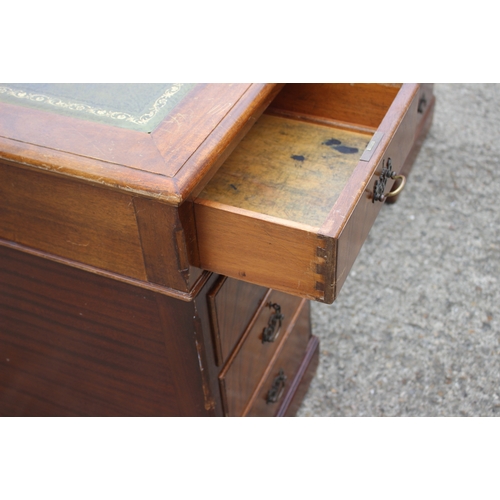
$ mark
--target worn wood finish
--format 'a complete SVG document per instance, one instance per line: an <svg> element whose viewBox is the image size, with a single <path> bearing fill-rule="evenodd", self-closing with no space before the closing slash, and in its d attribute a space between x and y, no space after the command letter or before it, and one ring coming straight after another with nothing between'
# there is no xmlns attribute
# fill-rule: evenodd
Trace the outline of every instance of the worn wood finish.
<svg viewBox="0 0 500 500"><path fill-rule="evenodd" d="M265 373L243 413L243 416L273 416L278 412L288 393L304 358L311 335L310 328L310 303L307 301L302 301L300 306L295 315L285 338L277 350ZM280 371L282 369L286 377L285 388L281 398L275 403L267 403L267 395Z"/></svg>
<svg viewBox="0 0 500 500"><path fill-rule="evenodd" d="M187 199L193 199L206 185L261 115L281 88L283 84L252 84L242 97L201 145L192 155L180 171L176 175L176 184L183 201Z"/></svg>
<svg viewBox="0 0 500 500"><path fill-rule="evenodd" d="M299 297L333 302L382 204L372 202L373 185L389 155L396 170L406 169L432 118L433 90L426 86L319 84L208 84L195 87L150 135L17 106L0 105L0 415L167 415L171 416L288 415L295 413L318 363L318 341L310 336L309 303ZM262 344L262 333L273 311L267 302L280 302L285 319L280 337L273 344ZM284 368L288 379L281 401L272 406L264 401L278 369ZM376 130L384 135L370 160L360 160L361 151ZM429 110L419 114L418 105L424 91L428 92Z"/></svg>
<svg viewBox="0 0 500 500"><path fill-rule="evenodd" d="M222 416L222 405L212 358L210 354L211 347L208 324L209 320L206 305L206 293L212 286L217 276L212 276L200 294L194 302L173 304L171 300L164 296L155 295L163 329L168 365L175 374L172 378L176 393L176 400L181 411L180 416Z"/></svg>
<svg viewBox="0 0 500 500"><path fill-rule="evenodd" d="M272 290L265 298L254 319L239 343L236 349L219 376L226 415L231 416L240 416L248 400L259 383L274 354L289 333L288 331L294 323L297 309L301 302L300 298L288 295ZM270 317L276 311L268 304L279 303L284 318L279 336L275 342L262 343L262 335L264 328L268 326Z"/></svg>
<svg viewBox="0 0 500 500"><path fill-rule="evenodd" d="M199 84L170 113L151 134L129 130L20 106L0 103L0 159L4 159L1 174L2 197L0 208L8 212L0 230L0 237L74 262L75 267L88 266L90 270L147 281L189 294L201 274L192 203L186 199L197 189L201 189L264 110L283 85L269 84ZM131 218L132 210L137 217Z"/></svg>
<svg viewBox="0 0 500 500"><path fill-rule="evenodd" d="M164 162L161 154L155 146L150 135L146 133L115 127L31 108L4 103L0 103L0 136L35 147L52 150L55 154L63 152L116 165L125 165L153 173L160 174L164 173ZM65 169L64 155L60 155L59 169ZM43 153L39 148L39 157L43 159ZM2 154L8 153L8 149L2 149ZM57 165L53 165L53 170L57 171ZM52 167L49 163L48 168Z"/></svg>
<svg viewBox="0 0 500 500"><path fill-rule="evenodd" d="M264 115L241 142L236 150L219 170L214 178L200 195L201 198L313 226L321 226L357 164L370 139L370 135L268 115Z"/></svg>
<svg viewBox="0 0 500 500"><path fill-rule="evenodd" d="M172 416L221 414L221 408L215 406L214 398L204 384L197 343L203 344L199 334L193 326L194 315L200 322L209 320L198 315L194 302L184 302L0 246L0 353L0 415L56 415L101 415Z"/></svg>
<svg viewBox="0 0 500 500"><path fill-rule="evenodd" d="M199 183L207 182L225 156L230 152L279 90L282 85L268 84L239 84L231 85L212 84L197 86L163 121L152 134L143 133L0 102L0 159L28 165L82 182L94 184L158 200L177 206L187 199ZM173 138L179 147L171 148Z"/></svg>
<svg viewBox="0 0 500 500"><path fill-rule="evenodd" d="M115 192L26 169L0 164L0 210L1 216L0 237L5 239L62 257L138 279L146 280L146 274L132 199L129 195Z"/></svg>
<svg viewBox="0 0 500 500"><path fill-rule="evenodd" d="M266 288L235 280L221 275L207 295L216 363L219 367L224 363L235 347L258 308L267 292Z"/></svg>
<svg viewBox="0 0 500 500"><path fill-rule="evenodd" d="M369 137L350 130L345 131L308 122L293 121L293 128L302 132L289 133L289 119L264 115L246 140L242 142L216 176L195 201L195 210L200 266L222 274L308 298L330 303L334 300L380 208L381 203L372 203L373 186L387 158L391 157L396 171L401 168L413 144L418 120L418 85L406 84L401 87L377 86L375 95L385 90L387 96L381 109L376 103L372 115L382 119L377 130L383 136L369 161L348 162L348 168L336 184L336 165L328 154L309 149L303 155L294 149L311 139L316 148L354 147L360 150L362 142L351 147L350 138ZM359 98L360 90L356 87L342 86L340 96L353 87L355 99L339 100L339 109L349 105L358 110L358 100L368 107L374 97L370 87L360 86L367 94L364 99ZM304 156L304 166L309 155L316 160L310 169L325 170L317 177L296 175L293 156ZM324 114L330 114L335 107L325 96ZM319 97L314 85L311 94L315 114L321 111L313 101ZM331 181L326 181L326 194L320 179L327 176L333 165ZM340 191L335 187L342 183ZM331 198L329 191L335 192Z"/></svg>
<svg viewBox="0 0 500 500"><path fill-rule="evenodd" d="M219 277L214 274L207 283L206 286L196 299L195 304L196 317L195 321L196 335L196 339L195 343L198 353L198 360L200 367L200 372L202 377L205 409L209 410L213 416L223 416L224 414L222 401L219 384L218 376L221 368L217 366L215 358L215 352L211 328L209 305L207 298L208 293L213 289L215 284Z"/></svg>
<svg viewBox="0 0 500 500"><path fill-rule="evenodd" d="M183 291L189 291L192 283L191 274L192 267L190 265L185 232L181 223L177 208L145 198L136 197L133 201L144 255L144 259L148 281L171 287ZM200 275L201 270L196 271L196 277Z"/></svg>

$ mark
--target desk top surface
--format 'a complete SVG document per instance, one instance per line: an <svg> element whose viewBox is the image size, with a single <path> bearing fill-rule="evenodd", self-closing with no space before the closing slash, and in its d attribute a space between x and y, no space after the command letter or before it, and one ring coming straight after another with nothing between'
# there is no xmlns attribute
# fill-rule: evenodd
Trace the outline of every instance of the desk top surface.
<svg viewBox="0 0 500 500"><path fill-rule="evenodd" d="M118 83L12 83L10 84L0 84L0 101L72 117L149 133L153 131L159 124L193 88L195 84L175 83L134 83L130 84Z"/></svg>
<svg viewBox="0 0 500 500"><path fill-rule="evenodd" d="M0 84L0 159L25 165L81 180L158 199L177 206L208 181L229 153L262 112L282 86L273 84L157 84Z"/></svg>

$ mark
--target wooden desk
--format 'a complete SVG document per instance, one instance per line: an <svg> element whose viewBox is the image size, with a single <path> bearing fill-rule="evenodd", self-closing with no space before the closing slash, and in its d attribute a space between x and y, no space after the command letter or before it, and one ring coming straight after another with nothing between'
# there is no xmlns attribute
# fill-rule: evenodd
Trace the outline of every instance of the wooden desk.
<svg viewBox="0 0 500 500"><path fill-rule="evenodd" d="M318 340L310 334L309 299L331 303L338 293L373 222L398 173L408 173L432 119L434 101L431 85L262 84L208 85L161 84L137 86L0 86L0 415L191 415L195 416L294 415L318 364Z"/></svg>

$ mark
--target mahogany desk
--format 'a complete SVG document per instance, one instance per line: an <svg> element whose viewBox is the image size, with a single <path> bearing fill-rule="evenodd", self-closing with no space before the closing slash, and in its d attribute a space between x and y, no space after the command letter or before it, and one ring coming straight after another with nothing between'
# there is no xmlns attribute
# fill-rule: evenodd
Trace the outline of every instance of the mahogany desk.
<svg viewBox="0 0 500 500"><path fill-rule="evenodd" d="M338 293L384 201L400 190L431 122L434 100L431 85L269 84L35 85L0 84L0 415L57 415L278 416L295 414L318 364L318 340L310 333L309 300L331 303Z"/></svg>

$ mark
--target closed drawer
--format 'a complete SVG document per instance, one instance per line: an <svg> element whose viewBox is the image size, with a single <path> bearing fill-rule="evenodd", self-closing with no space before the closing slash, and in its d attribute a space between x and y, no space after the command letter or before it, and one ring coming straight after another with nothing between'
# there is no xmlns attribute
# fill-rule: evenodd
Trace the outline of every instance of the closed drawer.
<svg viewBox="0 0 500 500"><path fill-rule="evenodd" d="M310 305L309 301L304 301L292 329L289 332L282 345L265 377L259 385L243 413L243 416L275 416L282 404L288 392L305 355L310 337L310 326L309 317Z"/></svg>
<svg viewBox="0 0 500 500"><path fill-rule="evenodd" d="M266 288L222 276L220 276L207 295L216 362L218 367L222 365L235 347L268 291Z"/></svg>
<svg viewBox="0 0 500 500"><path fill-rule="evenodd" d="M418 120L419 84L390 85L290 84L285 87L195 200L195 213L200 267L239 279L310 299L331 303L337 295L383 203L374 200L374 184L381 184L383 169L390 165L395 174L401 168L413 144ZM389 177L382 191L387 195L394 181Z"/></svg>
<svg viewBox="0 0 500 500"><path fill-rule="evenodd" d="M221 392L227 416L240 416L245 406L261 380L273 357L286 335L290 325L294 320L298 307L301 302L300 298L271 290L266 296L262 304L229 360L219 376ZM269 336L266 342L265 336Z"/></svg>

